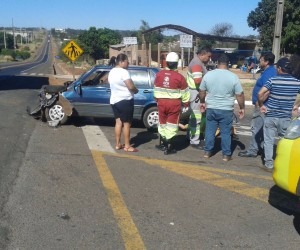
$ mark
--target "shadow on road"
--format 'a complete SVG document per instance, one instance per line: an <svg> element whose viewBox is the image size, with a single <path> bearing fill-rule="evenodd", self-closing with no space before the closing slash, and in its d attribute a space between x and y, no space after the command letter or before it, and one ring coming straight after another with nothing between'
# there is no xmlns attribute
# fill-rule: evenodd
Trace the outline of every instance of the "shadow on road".
<svg viewBox="0 0 300 250"><path fill-rule="evenodd" d="M294 216L293 223L293 225L298 234L300 235L300 197L299 197L288 192L282 189L275 185L270 189L269 194L269 196L268 201L270 205L289 216Z"/></svg>
<svg viewBox="0 0 300 250"><path fill-rule="evenodd" d="M0 91L4 90L8 90L27 89L39 89L44 85L49 85L49 78L47 77L41 77L21 76L11 76L8 75L4 76L0 76Z"/></svg>

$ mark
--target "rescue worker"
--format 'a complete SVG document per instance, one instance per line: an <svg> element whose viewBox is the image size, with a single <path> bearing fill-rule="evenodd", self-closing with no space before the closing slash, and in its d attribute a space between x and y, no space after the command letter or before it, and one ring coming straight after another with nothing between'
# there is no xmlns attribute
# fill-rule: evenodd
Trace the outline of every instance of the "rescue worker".
<svg viewBox="0 0 300 250"><path fill-rule="evenodd" d="M176 153L174 146L174 139L177 134L179 121L181 110L182 104L184 107L184 109L188 109L189 103L190 95L186 81L184 77L177 70L179 58L178 54L174 52L169 52L166 58L167 68L158 72L155 79L154 86L154 97L157 101L159 118L158 132L160 137L159 145L155 146L160 150L164 151L164 154Z"/></svg>
<svg viewBox="0 0 300 250"><path fill-rule="evenodd" d="M207 73L207 69L205 65L208 63L211 58L212 54L211 48L207 47L203 47L198 49L196 55L191 61L188 66L187 77L187 83L189 88L190 94L190 107L192 111L190 116L189 123L189 127L187 136L190 141L190 145L194 148L198 149L203 150L204 144L203 146L203 141L200 140L200 133L204 134L205 128L205 120L204 115L200 112L199 89L200 84L203 76Z"/></svg>

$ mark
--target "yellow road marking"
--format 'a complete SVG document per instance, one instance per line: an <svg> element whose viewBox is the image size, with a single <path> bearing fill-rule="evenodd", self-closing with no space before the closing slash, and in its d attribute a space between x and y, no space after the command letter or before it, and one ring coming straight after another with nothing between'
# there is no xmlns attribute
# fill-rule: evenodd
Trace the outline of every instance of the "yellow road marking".
<svg viewBox="0 0 300 250"><path fill-rule="evenodd" d="M117 185L107 165L103 155L108 155L116 157L132 159L142 161L153 166L162 168L187 177L202 181L229 191L237 193L247 197L253 198L260 201L267 202L268 198L269 190L264 188L255 187L240 181L234 180L217 174L215 173L227 174L235 176L258 178L270 181L273 177L262 176L230 170L222 169L217 169L210 167L201 166L185 163L170 161L156 159L131 155L110 153L91 150L94 161L107 194L109 202L119 227L126 249L146 249L146 248L137 228L129 212Z"/></svg>
<svg viewBox="0 0 300 250"><path fill-rule="evenodd" d="M227 174L245 177L259 178L267 180L272 180L272 177L264 176L259 176L252 174L229 170L216 169L211 167L199 166L185 163L170 161L156 159L144 157L129 155L104 153L107 155L112 155L116 157L120 157L138 160L146 162L147 164L163 168L181 175L189 177L194 179L203 181L212 185L222 188L223 190L227 190L233 192L258 200L265 202L269 201L268 200L269 190L264 188L254 187L246 183L228 178L214 173L218 173Z"/></svg>
<svg viewBox="0 0 300 250"><path fill-rule="evenodd" d="M98 151L92 151L92 155L104 187L107 193L108 199L121 232L121 233L126 249L146 249L145 245L131 216L124 201L117 185L107 165L102 153Z"/></svg>
<svg viewBox="0 0 300 250"><path fill-rule="evenodd" d="M155 164L160 164L169 163L177 165L181 165L192 168L201 169L207 171L219 173L228 174L236 176L247 177L252 177L256 179L262 179L271 181L274 179L273 178L269 176L253 174L244 172L237 171L226 169L219 169L211 167L196 165L197 163L192 164L184 162L172 161L156 159L145 157L135 155L121 154L114 154L107 152L103 152L103 154L108 155L109 155L121 158L127 158L136 160L140 160L145 162L149 160L152 162L155 162Z"/></svg>
<svg viewBox="0 0 300 250"><path fill-rule="evenodd" d="M264 202L268 201L269 190L263 188L255 187L245 183L235 180L224 177L210 172L195 168L195 166L191 167L190 165L184 165L180 163L179 164L175 162L169 163L171 162L167 162L158 166L167 169L178 174L192 178L198 180L200 180L218 187L222 188L223 190L227 190L244 195L245 196L253 198ZM146 163L153 165L157 164L151 160L147 160Z"/></svg>

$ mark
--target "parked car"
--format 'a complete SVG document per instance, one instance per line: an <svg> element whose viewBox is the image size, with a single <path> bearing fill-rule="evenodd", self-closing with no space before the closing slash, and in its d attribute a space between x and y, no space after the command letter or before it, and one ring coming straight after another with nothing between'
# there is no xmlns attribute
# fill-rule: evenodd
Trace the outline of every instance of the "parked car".
<svg viewBox="0 0 300 250"><path fill-rule="evenodd" d="M269 198L269 203L276 208L285 213L289 215L300 215L300 117L292 121L285 134L284 138L280 139L277 146L276 152L276 156L274 164L273 178L276 185L275 185L270 189Z"/></svg>
<svg viewBox="0 0 300 250"><path fill-rule="evenodd" d="M48 121L58 121L62 124L66 123L70 116L83 116L105 118L112 118L114 117L110 103L110 86L108 82L108 75L111 69L109 66L97 65L90 70L83 74L76 80L72 82L67 82L66 90L65 90L60 93L59 100L46 110L46 114L45 115ZM129 66L128 70L135 85L139 89L138 93L134 95L134 119L142 121L146 128L156 128L158 124L158 112L157 105L154 99L153 92L154 81L156 74L159 70L159 68L139 66ZM65 112L66 108L66 104L72 108L72 114Z"/></svg>

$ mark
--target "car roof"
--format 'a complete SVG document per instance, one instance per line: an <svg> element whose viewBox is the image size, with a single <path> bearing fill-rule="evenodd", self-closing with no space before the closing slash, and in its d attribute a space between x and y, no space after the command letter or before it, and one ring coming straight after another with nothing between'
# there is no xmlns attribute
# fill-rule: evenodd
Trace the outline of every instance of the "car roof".
<svg viewBox="0 0 300 250"><path fill-rule="evenodd" d="M160 69L156 67L153 67L141 66L133 65L129 65L128 67L129 71L131 69L135 69L139 70L144 69ZM97 65L93 67L96 67L94 68L101 69L110 69L113 67L106 65Z"/></svg>

